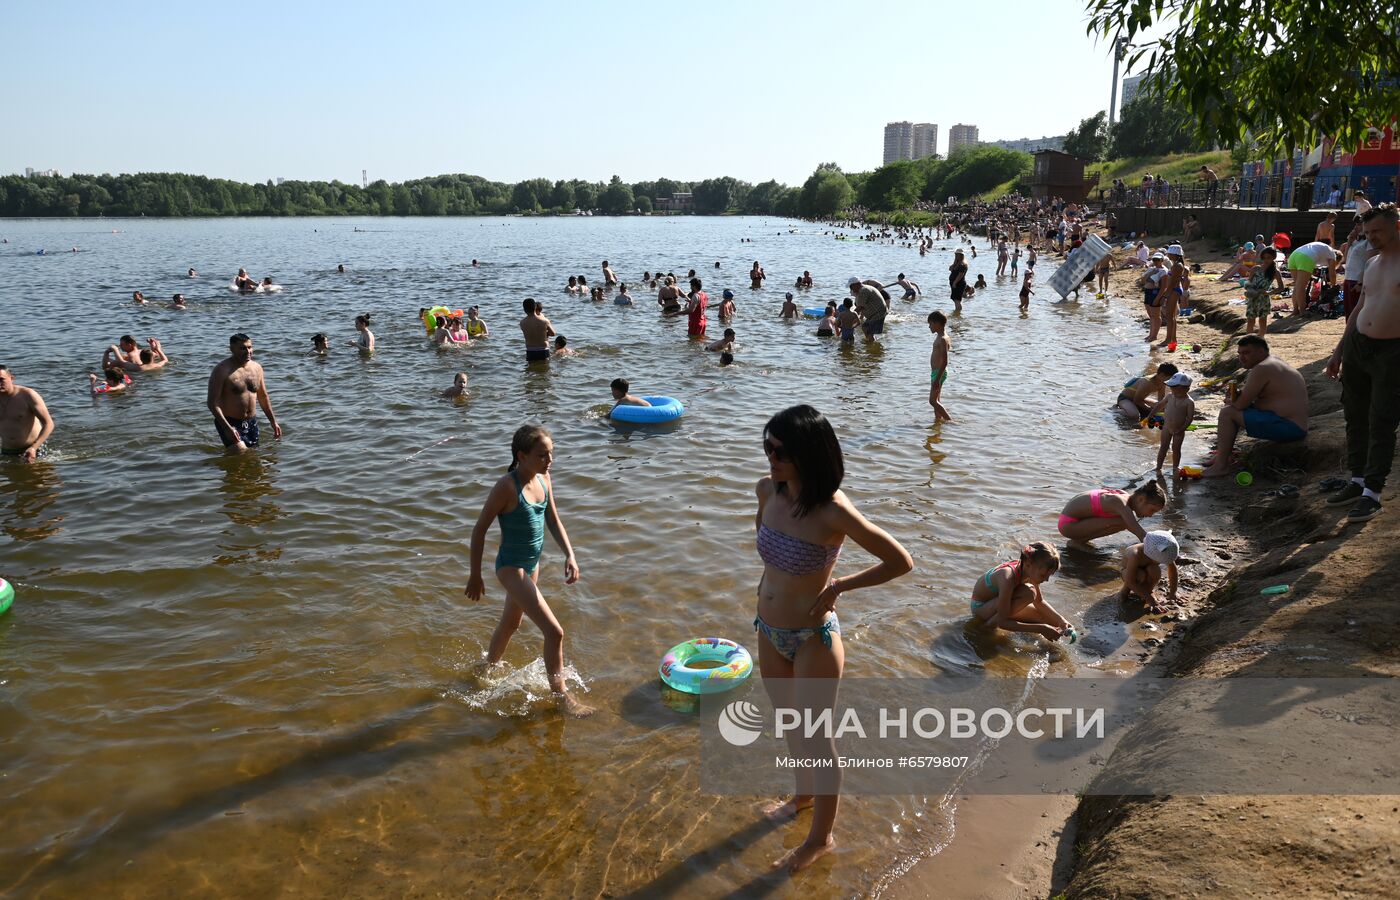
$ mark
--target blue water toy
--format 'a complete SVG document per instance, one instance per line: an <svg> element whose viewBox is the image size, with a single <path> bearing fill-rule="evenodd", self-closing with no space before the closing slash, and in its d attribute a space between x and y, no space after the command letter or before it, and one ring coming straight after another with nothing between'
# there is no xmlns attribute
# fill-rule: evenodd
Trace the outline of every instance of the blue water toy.
<svg viewBox="0 0 1400 900"><path fill-rule="evenodd" d="M646 424L669 422L680 418L685 412L684 406L678 399L659 396L648 396L644 398L651 406L618 405L614 407L610 414L610 418L620 422Z"/></svg>
<svg viewBox="0 0 1400 900"><path fill-rule="evenodd" d="M752 658L744 647L728 639L709 637L689 640L675 646L664 655L659 666L659 673L663 682L675 690L691 694L708 694L721 693L737 687L747 679L753 670Z"/></svg>

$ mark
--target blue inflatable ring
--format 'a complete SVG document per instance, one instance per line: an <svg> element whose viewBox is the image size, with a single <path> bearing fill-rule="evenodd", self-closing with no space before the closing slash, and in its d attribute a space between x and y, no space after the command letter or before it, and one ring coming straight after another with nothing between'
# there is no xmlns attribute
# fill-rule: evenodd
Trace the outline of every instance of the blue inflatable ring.
<svg viewBox="0 0 1400 900"><path fill-rule="evenodd" d="M684 406L679 400L670 397L654 396L642 397L652 405L648 407L626 405L614 407L609 417L616 421L631 423L657 423L673 421L680 418L684 413Z"/></svg>
<svg viewBox="0 0 1400 900"><path fill-rule="evenodd" d="M826 307L808 307L803 309L804 316L811 318L823 318L826 314Z"/></svg>
<svg viewBox="0 0 1400 900"><path fill-rule="evenodd" d="M706 694L721 693L737 687L747 679L753 670L752 658L745 648L733 641L712 637L693 639L674 646L662 659L659 669L661 680L675 690L692 694Z"/></svg>

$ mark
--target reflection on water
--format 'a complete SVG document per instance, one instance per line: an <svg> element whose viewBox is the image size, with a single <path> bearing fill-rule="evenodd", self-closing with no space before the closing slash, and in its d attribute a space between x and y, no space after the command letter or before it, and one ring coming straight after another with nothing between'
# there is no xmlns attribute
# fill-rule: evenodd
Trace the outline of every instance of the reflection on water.
<svg viewBox="0 0 1400 900"><path fill-rule="evenodd" d="M0 785L0 892L145 898L155 883L170 895L651 895L682 890L703 896L787 890L766 866L806 830L768 825L747 801L699 793L694 713L656 681L665 649L696 635L732 636L754 650L754 483L767 470L759 442L763 423L782 406L808 401L830 416L845 450L847 495L914 555L910 577L842 598L850 676L1005 678L1014 688L1048 670L1066 674L1131 653L1112 582L1112 540L1094 558L1068 560L1046 597L1086 632L1080 645L1049 650L1036 639L968 627L971 582L1029 540L1051 538L1064 499L1089 487L1121 485L1152 467L1151 437L1117 426L1110 403L1124 379L1149 365L1139 328L1124 309L1099 304L1019 317L1015 282L990 288L949 325L953 349L945 401L957 421L937 427L928 403L928 314L942 299L897 305L879 342L843 345L779 318L785 284L806 268L818 281L805 306L841 298L849 275L901 271L928 284L943 283L949 251L916 252L747 218L601 219L129 221L119 234L68 235L92 222L5 222L25 246L90 245L73 259L0 253L0 285L24 284L30 317L5 327L58 423L47 464L0 467L1 575L24 586L24 603L5 615L6 763ZM555 435L554 493L584 574L565 586L559 550L547 542L539 586L566 630L566 661L600 714L579 723L559 720L538 679L540 639L528 626L512 642L502 674L472 675L503 602L489 571L485 603L465 600L466 543L486 492L508 463L510 435L524 422L543 422ZM839 850L798 882L817 895L859 895L946 842L954 804L941 797L855 797L842 806ZM756 256L780 287L743 293L736 365L723 369L642 293L631 310L562 295L562 281L608 257L627 281L656 268L703 270L712 293L742 286ZM241 456L225 455L204 411L208 376L235 330L252 335L285 438ZM160 336L175 362L158 377L141 376L118 402L94 403L74 377L122 333ZM478 304L493 333L459 354L429 347L417 309ZM526 367L518 328L522 297L535 295L580 356ZM609 381L620 376L638 393L679 397L687 414L674 424L639 426L609 422ZM225 285L240 264L281 275L282 295L237 297ZM375 315L376 353L368 360L346 347L357 312ZM123 303L133 289L187 295L185 314ZM470 373L470 402L456 405L436 396L459 370ZM83 340L46 324L73 316L73 296L86 296ZM869 565L865 552L848 545L839 573ZM314 332L330 337L327 357L306 356ZM1178 529L1186 511L1174 504L1162 519Z"/></svg>
<svg viewBox="0 0 1400 900"><path fill-rule="evenodd" d="M59 490L62 484L57 466L51 460L41 459L28 464L10 459L0 460L0 509L4 510L2 530L11 540L19 542L37 541L58 535L62 530L64 512L52 508L59 499Z"/></svg>
<svg viewBox="0 0 1400 900"><path fill-rule="evenodd" d="M273 499L282 492L271 480L273 463L265 449L239 453L226 453L215 457L213 463L223 473L219 491L222 501L221 512L228 518L230 525L222 530L223 539L219 545L220 554L214 560L218 565L230 565L243 562L264 562L278 560L283 550L279 547L268 547L266 536L271 532L266 527L281 518L283 513Z"/></svg>

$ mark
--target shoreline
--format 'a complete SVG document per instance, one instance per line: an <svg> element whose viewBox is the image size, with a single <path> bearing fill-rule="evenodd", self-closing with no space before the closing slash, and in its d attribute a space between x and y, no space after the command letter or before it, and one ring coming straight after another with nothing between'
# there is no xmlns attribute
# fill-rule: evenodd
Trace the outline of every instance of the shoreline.
<svg viewBox="0 0 1400 900"><path fill-rule="evenodd" d="M1195 895L1196 889L1259 894L1258 861L1236 860L1241 844L1256 852L1274 836L1273 852L1291 859L1291 865L1275 867L1269 893L1303 894L1320 890L1378 896L1397 876L1392 835L1400 823L1393 797L1243 797L1137 798L1044 796L960 797L957 832L942 852L915 862L885 893L896 898L959 896L994 898L1164 896ZM1251 674L1310 676L1360 673L1356 664L1318 661L1318 646L1336 650L1355 636L1269 620L1280 607L1324 607L1330 600L1293 592L1280 601L1258 596L1259 587L1322 575L1330 552L1343 540L1373 565L1353 568L1359 582L1378 580L1383 560L1400 557L1381 543L1382 530L1345 526L1346 508L1328 507L1314 485L1340 469L1345 445L1339 385L1321 372L1345 325L1344 319L1271 319L1270 352L1302 370L1309 388L1310 436L1299 445L1271 445L1242 436L1236 449L1257 483L1242 489L1230 479L1172 484L1169 495L1187 490L1193 497L1192 548L1221 570L1204 572L1182 561L1182 598L1175 621L1161 625L1158 638L1131 671L1158 670L1162 675L1230 675L1249 666ZM1230 261L1205 238L1186 245L1188 261L1202 263L1203 271L1193 276L1191 319L1179 321L1179 351L1151 350L1153 362L1175 361L1192 375L1223 382L1191 390L1198 405L1197 421L1211 422L1224 400L1223 377L1239 369L1233 347L1243 332L1243 307L1228 302L1242 294L1236 283L1215 281ZM1308 659L1259 673L1251 648L1260 643L1234 621L1242 604L1272 637L1260 652L1267 657L1305 644ZM1400 661L1392 648L1400 645L1400 628L1391 612L1387 640L1374 640L1366 674L1400 675ZM1140 303L1134 284L1140 270L1118 268L1125 251L1115 250L1109 300ZM1319 820L1362 822L1368 818L1376 837L1337 855L1337 827ZM1303 834L1333 864L1326 868L1284 840L1287 833ZM1213 445L1213 431L1184 445L1182 464L1196 463ZM1400 600L1400 589L1370 592L1377 616L1385 616L1384 599ZM1266 492L1287 481L1302 489L1296 498L1267 497ZM1349 608L1361 598L1344 583L1335 585ZM1202 845L1201 824L1213 813L1208 848ZM1377 618L1354 611L1340 618L1353 623ZM1302 556L1307 562L1295 570L1286 561ZM1367 873L1363 858L1382 862ZM1391 830L1374 828L1388 816ZM1382 498L1395 499L1393 485ZM1081 303L1097 302L1089 292Z"/></svg>

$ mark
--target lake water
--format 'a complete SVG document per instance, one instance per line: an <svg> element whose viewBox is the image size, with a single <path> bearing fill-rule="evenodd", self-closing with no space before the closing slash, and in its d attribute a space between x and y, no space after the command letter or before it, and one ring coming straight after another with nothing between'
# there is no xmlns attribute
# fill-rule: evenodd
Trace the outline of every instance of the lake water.
<svg viewBox="0 0 1400 900"><path fill-rule="evenodd" d="M13 610L0 619L0 891L68 896L228 895L576 895L793 891L766 878L766 863L804 836L807 822L774 831L756 826L752 804L699 794L695 716L662 695L655 669L664 650L686 638L719 633L755 648L754 482L766 472L760 429L778 408L807 401L829 415L844 445L850 497L913 553L916 571L891 585L842 597L849 676L1035 675L1112 669L1131 653L1105 599L1113 589L1110 555L1071 558L1046 595L1090 636L1051 656L1036 639L984 639L966 629L971 581L1029 540L1053 538L1061 504L1079 489L1121 483L1150 469L1156 443L1117 424L1109 407L1120 383L1148 362L1133 303L1050 305L1043 288L1027 318L1017 313L1015 282L996 283L994 252L970 261L994 283L949 324L955 351L943 399L957 422L936 427L928 402L928 311L944 307L949 253L834 239L814 224L755 218L0 221L0 360L45 397L58 423L49 459L33 466L0 463L0 570L19 590ZM486 686L470 675L499 614L502 590L487 571L487 603L466 602L467 539L489 485L504 469L514 428L541 421L554 431L556 499L581 561L582 581L564 587L560 552L547 542L540 584L567 632L566 656L599 715L567 722L546 701L538 633L526 623L509 650L510 674ZM941 797L874 797L843 804L835 858L796 879L797 889L828 896L867 893L946 842L955 803ZM605 257L628 282L647 270L698 271L711 295L711 334L721 289L737 292L738 363L722 369L640 290L634 308L597 305L561 292L570 273L598 280ZM223 454L205 406L206 379L236 330L252 336L285 437L241 458ZM846 278L910 275L929 295L915 304L896 300L881 342L845 347L777 317L785 289L806 268L818 283L799 306L844 297ZM125 396L90 399L85 376L121 334L161 337L174 365L139 377ZM606 420L609 380L628 376L635 392L681 397L688 413L670 427L620 427ZM416 311L478 304L494 335L462 352L430 349ZM522 297L535 296L581 356L527 369L517 324ZM286 286L279 295L240 297L226 289L239 265ZM356 313L373 312L379 351L366 360L347 347ZM186 313L131 305L135 288L162 303L179 290L191 300ZM472 379L465 404L437 398L459 369ZM768 288L751 292L746 273L756 258L771 276ZM313 332L331 336L330 358L307 358ZM838 574L870 562L849 544Z"/></svg>

